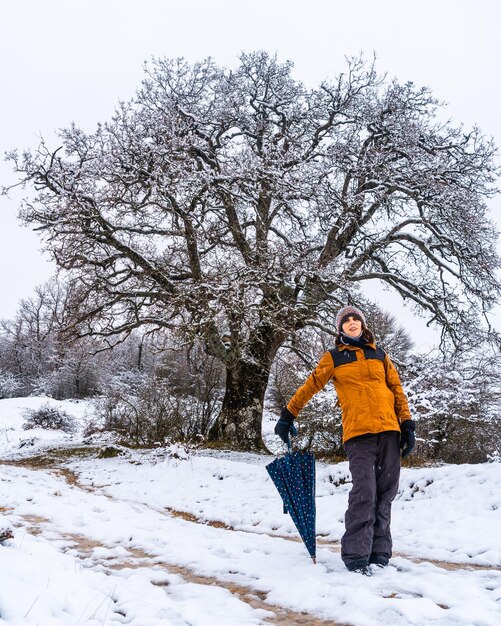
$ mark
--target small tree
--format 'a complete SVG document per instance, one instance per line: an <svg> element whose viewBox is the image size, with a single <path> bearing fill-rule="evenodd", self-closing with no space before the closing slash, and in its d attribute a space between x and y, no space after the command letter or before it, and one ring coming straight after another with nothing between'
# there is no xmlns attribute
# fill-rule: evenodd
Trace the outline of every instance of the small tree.
<svg viewBox="0 0 501 626"><path fill-rule="evenodd" d="M18 393L22 386L19 381L12 373L0 370L0 399L15 397Z"/></svg>

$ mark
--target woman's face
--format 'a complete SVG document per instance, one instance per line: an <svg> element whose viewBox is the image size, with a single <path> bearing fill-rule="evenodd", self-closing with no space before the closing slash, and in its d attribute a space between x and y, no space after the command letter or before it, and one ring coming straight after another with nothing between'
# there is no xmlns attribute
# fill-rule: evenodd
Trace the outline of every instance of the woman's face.
<svg viewBox="0 0 501 626"><path fill-rule="evenodd" d="M346 335L352 337L359 337L362 332L362 322L351 315L342 325L342 332Z"/></svg>

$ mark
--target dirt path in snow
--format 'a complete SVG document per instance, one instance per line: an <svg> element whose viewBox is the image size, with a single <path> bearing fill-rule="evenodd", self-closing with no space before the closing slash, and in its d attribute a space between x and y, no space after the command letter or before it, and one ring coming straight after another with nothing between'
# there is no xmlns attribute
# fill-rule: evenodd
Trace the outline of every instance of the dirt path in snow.
<svg viewBox="0 0 501 626"><path fill-rule="evenodd" d="M241 601L255 609L259 609L275 614L261 619L264 624L283 626L348 626L343 624L329 620L323 620L304 612L298 613L270 603L266 599L266 593L219 579L215 577L200 575L185 567L165 562L157 556L136 548L127 548L128 555L121 558L114 557L108 558L96 558L93 554L94 549L99 548L114 549L116 545L106 545L81 535L70 533L63 533L50 529L61 539L70 543L71 547L66 550L76 551L78 557L84 561L84 566L89 567L101 566L106 571L147 568L149 567L162 568L166 573L179 575L185 582L201 585L216 586L227 590ZM21 516L25 522L24 530L34 535L39 535L51 525L50 520L37 516ZM151 583L165 588L165 592L168 593L168 583Z"/></svg>
<svg viewBox="0 0 501 626"><path fill-rule="evenodd" d="M439 567L450 571L461 570L488 570L501 571L501 567L489 565L482 565L462 563L456 563L416 557L400 552L394 552L393 555L401 557L415 563L430 563ZM204 524L212 527L225 529L231 531L246 532L251 533L254 531L238 529L219 521L208 521L201 519L190 513L178 511L169 507L165 510L171 515L198 524ZM333 551L340 552L341 548L340 542L325 539L317 536L317 545L326 547ZM279 538L291 541L301 543L302 538L284 535L274 534L266 536ZM252 533L255 534L264 534L262 533Z"/></svg>
<svg viewBox="0 0 501 626"><path fill-rule="evenodd" d="M0 461L0 464L19 466L31 469L44 469L64 478L68 484L91 493L99 492L111 500L117 500L112 496L104 493L102 489L87 485L81 483L77 474L61 464L61 460L45 455L46 456L30 457L25 459L10 461ZM414 563L430 563L436 566L449 571L466 570L478 571L485 570L501 571L501 567L490 565L482 565L466 563L456 563L426 558L415 557L401 552L395 552L394 556L402 557ZM165 510L167 515L180 518L193 523L207 525L211 527L232 531L245 532L253 534L264 534L245 529L240 529L217 520L205 520L189 512L179 511L168 506ZM317 536L317 544L336 552L340 552L340 542L330 540ZM275 534L267 534L268 537L277 538L300 543L302 542L301 537Z"/></svg>

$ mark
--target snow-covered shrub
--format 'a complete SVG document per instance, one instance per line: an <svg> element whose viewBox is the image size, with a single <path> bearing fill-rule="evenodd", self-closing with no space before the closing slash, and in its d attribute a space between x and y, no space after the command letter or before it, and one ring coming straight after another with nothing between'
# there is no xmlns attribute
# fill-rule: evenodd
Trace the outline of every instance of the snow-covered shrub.
<svg viewBox="0 0 501 626"><path fill-rule="evenodd" d="M93 417L87 421L83 429L82 435L84 439L88 439L94 435L102 433L104 429L100 420Z"/></svg>
<svg viewBox="0 0 501 626"><path fill-rule="evenodd" d="M96 403L96 417L102 421L104 430L117 432L123 440L138 445L162 445L167 441L186 441L206 436L215 416L214 410L218 408L216 403L208 404L206 399L184 393L167 378L153 375L128 373L119 378L115 379L106 392Z"/></svg>
<svg viewBox="0 0 501 626"><path fill-rule="evenodd" d="M3 371L0 370L0 399L9 398L15 397L21 388L22 386L18 379L12 373Z"/></svg>
<svg viewBox="0 0 501 626"><path fill-rule="evenodd" d="M109 458L114 458L118 456L122 456L126 454L126 450L122 447L114 445L107 445L100 450L98 454L98 458L104 459Z"/></svg>
<svg viewBox="0 0 501 626"><path fill-rule="evenodd" d="M75 422L74 418L63 410L49 404L45 403L37 409L27 409L24 414L25 420L23 426L25 430L36 428L40 428L52 430L61 430L70 433L75 431Z"/></svg>
<svg viewBox="0 0 501 626"><path fill-rule="evenodd" d="M33 447L38 440L38 438L34 437L28 437L30 438L22 439L19 441L18 448L21 449L25 447Z"/></svg>
<svg viewBox="0 0 501 626"><path fill-rule="evenodd" d="M14 537L13 531L11 527L7 525L5 526L0 526L0 543L2 543L5 541Z"/></svg>

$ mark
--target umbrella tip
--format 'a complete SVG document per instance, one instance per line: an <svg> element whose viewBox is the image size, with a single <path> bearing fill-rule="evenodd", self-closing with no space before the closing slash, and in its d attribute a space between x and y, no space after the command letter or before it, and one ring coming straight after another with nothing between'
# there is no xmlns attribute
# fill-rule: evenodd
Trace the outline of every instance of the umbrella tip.
<svg viewBox="0 0 501 626"><path fill-rule="evenodd" d="M312 558L313 564L316 564L316 558L314 555Z"/></svg>

